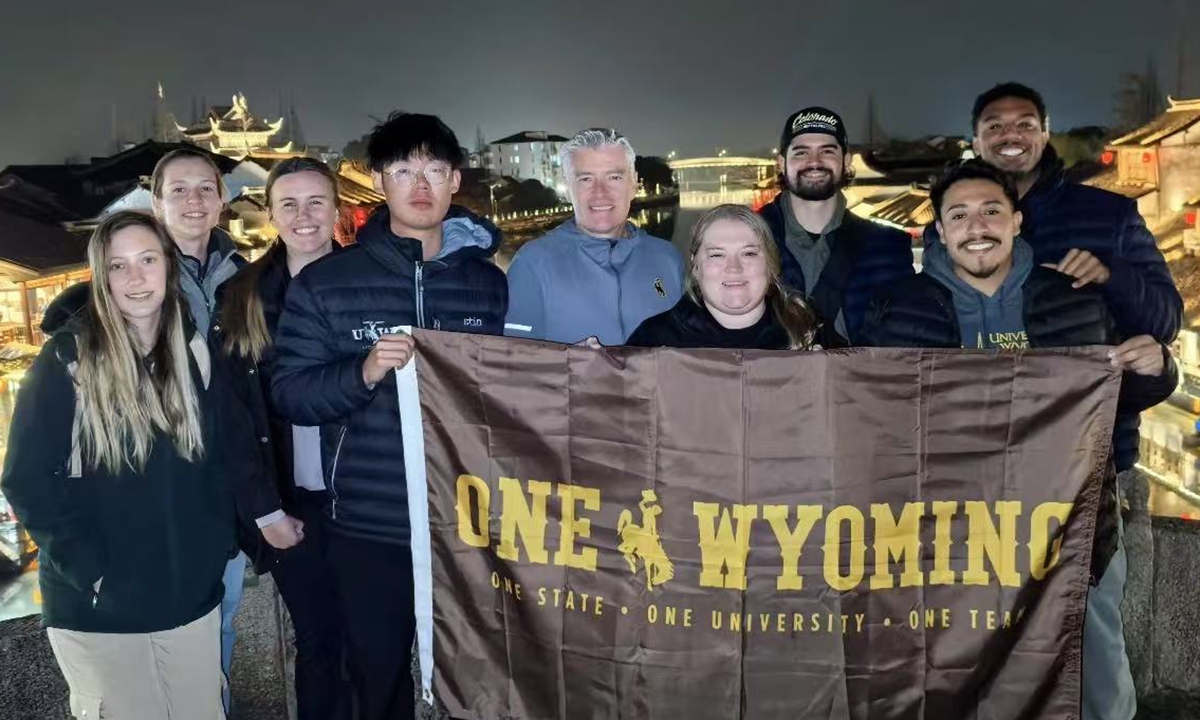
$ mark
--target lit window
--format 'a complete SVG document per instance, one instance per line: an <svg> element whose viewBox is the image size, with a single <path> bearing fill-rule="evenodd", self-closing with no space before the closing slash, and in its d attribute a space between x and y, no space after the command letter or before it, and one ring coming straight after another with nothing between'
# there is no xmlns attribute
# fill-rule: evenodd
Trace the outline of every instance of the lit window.
<svg viewBox="0 0 1200 720"><path fill-rule="evenodd" d="M520 160L519 156L513 156L511 160L512 164L519 164Z"/></svg>

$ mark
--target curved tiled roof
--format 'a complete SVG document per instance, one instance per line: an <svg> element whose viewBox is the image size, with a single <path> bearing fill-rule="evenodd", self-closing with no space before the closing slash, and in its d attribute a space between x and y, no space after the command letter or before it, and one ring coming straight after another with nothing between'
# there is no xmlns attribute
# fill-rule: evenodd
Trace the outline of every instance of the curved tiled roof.
<svg viewBox="0 0 1200 720"><path fill-rule="evenodd" d="M1145 125L1111 142L1110 146L1147 146L1152 145L1165 138L1188 129L1200 121L1200 100L1176 101L1170 99L1170 107L1163 113Z"/></svg>

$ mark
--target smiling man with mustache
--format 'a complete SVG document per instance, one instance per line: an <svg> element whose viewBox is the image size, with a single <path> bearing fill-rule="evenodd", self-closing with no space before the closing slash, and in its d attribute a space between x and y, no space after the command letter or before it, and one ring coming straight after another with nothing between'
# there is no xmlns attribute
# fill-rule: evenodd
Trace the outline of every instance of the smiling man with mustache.
<svg viewBox="0 0 1200 720"><path fill-rule="evenodd" d="M1127 336L1147 334L1166 344L1174 340L1181 326L1183 302L1163 258L1134 201L1101 189L1066 181L1064 164L1050 144L1049 122L1045 102L1036 90L1010 81L996 86L977 97L971 114L974 152L984 161L1010 176L1015 183L1024 220L1023 237L1033 250L1035 263L1048 265L1076 279L1075 286L1093 285L1098 286L1120 331ZM926 230L926 246L936 244L936 233L932 226Z"/></svg>
<svg viewBox="0 0 1200 720"><path fill-rule="evenodd" d="M1018 206L1018 195L1012 176L980 160L969 160L951 168L930 190L939 239L926 248L922 273L900 283L872 305L863 333L869 345L884 347L961 347L999 349L1116 345L1108 354L1113 366L1124 369L1114 429L1113 458L1118 473L1133 473L1139 446L1138 414L1172 395L1178 372L1165 346L1147 333L1131 336L1122 332L1101 290L1091 283L1081 287L1074 276L1035 262L1035 250L1020 236L1028 221ZM1088 720L1131 720L1136 710L1133 684L1126 653L1120 609L1128 565L1121 537L1116 482L1106 485L1097 527L1083 638L1083 719Z"/></svg>
<svg viewBox="0 0 1200 720"><path fill-rule="evenodd" d="M788 288L804 295L825 326L835 331L822 334L848 345L854 342L872 292L913 273L911 240L905 233L864 220L849 212L842 191L853 179L852 156L849 152L846 129L840 115L826 108L814 106L793 113L783 126L776 163L783 191L760 212L771 230L782 260L782 278Z"/></svg>

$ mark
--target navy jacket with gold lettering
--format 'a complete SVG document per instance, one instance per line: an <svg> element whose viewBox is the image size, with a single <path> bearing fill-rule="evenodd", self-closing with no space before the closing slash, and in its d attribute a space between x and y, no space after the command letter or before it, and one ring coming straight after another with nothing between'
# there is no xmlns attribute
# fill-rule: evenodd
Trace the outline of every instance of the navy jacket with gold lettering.
<svg viewBox="0 0 1200 720"><path fill-rule="evenodd" d="M392 372L372 389L363 382L362 364L376 341L384 334L399 332L404 325L448 331L502 335L509 289L503 272L489 260L501 243L500 231L490 222L454 205L443 222L443 248L436 258L424 261L420 241L393 234L387 207L381 207L358 233L356 244L309 264L289 285L275 340L276 361L271 381L272 402L279 414L294 425L320 426L325 483L330 495L330 530L362 539L406 546L409 541L408 502L396 383Z"/></svg>

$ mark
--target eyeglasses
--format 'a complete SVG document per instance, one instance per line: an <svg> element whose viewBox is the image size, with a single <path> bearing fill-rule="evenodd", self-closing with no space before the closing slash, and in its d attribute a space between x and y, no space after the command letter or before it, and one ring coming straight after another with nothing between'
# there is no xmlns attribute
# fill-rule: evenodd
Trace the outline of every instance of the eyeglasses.
<svg viewBox="0 0 1200 720"><path fill-rule="evenodd" d="M421 169L401 167L384 173L392 178L395 183L410 186L415 186L419 177L423 176L427 183L431 186L440 186L447 182L452 172L452 168L444 165L430 165Z"/></svg>

